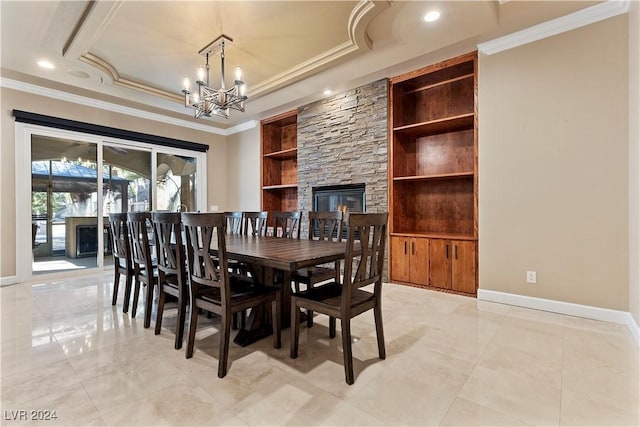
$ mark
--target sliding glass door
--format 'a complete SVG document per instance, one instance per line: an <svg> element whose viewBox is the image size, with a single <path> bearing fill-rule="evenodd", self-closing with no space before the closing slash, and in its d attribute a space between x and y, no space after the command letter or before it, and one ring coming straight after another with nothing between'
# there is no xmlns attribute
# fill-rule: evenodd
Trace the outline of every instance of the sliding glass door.
<svg viewBox="0 0 640 427"><path fill-rule="evenodd" d="M176 149L129 141L109 140L91 135L34 126L18 125L16 135L25 143L16 145L17 155L16 189L17 277L23 281L31 276L101 268L112 264L108 214L118 212L151 211L195 211L206 204L204 197L204 178L197 170L204 170L205 154L182 149ZM28 208L29 216L22 215Z"/></svg>

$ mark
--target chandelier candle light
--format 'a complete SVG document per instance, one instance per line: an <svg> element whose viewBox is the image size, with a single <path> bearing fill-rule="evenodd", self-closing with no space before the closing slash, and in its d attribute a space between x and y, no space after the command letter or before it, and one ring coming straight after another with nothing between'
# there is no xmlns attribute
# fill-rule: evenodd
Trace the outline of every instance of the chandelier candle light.
<svg viewBox="0 0 640 427"><path fill-rule="evenodd" d="M207 58L205 67L198 70L197 90L191 91L191 83L189 79L185 77L183 81L184 88L182 91L185 97L185 107L192 108L195 110L194 117L199 118L203 116L210 117L213 115L229 118L229 111L232 109L239 111L244 112L244 102L247 100L245 83L241 80L242 74L240 67L237 67L235 71L235 78L233 87L226 89L225 84L225 44L230 44L234 40L223 34L198 52ZM218 89L209 88L209 55L217 53L219 50L221 58L221 87Z"/></svg>

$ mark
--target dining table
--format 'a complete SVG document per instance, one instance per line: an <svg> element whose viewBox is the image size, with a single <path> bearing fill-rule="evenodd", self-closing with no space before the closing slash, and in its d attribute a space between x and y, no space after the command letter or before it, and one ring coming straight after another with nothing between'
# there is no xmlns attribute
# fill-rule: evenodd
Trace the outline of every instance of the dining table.
<svg viewBox="0 0 640 427"><path fill-rule="evenodd" d="M285 328L290 324L291 290L291 283L292 273L299 269L327 263L331 263L345 258L346 242L341 242L322 240L296 239L268 236L233 235L229 234L226 238L227 258L251 265L255 281L263 285L276 286L275 279L278 270L282 277L281 302L282 324ZM244 326L235 337L234 342L239 345L245 346L271 334L272 330L269 310L259 308L252 310Z"/></svg>

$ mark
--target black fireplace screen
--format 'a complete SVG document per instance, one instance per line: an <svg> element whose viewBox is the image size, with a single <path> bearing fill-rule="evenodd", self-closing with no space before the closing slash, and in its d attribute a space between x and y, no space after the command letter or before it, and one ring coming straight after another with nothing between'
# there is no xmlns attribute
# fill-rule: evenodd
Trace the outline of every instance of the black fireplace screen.
<svg viewBox="0 0 640 427"><path fill-rule="evenodd" d="M342 185L318 187L313 189L313 207L315 211L336 211L340 210L346 213L355 212L365 212L365 184L350 184L348 185Z"/></svg>

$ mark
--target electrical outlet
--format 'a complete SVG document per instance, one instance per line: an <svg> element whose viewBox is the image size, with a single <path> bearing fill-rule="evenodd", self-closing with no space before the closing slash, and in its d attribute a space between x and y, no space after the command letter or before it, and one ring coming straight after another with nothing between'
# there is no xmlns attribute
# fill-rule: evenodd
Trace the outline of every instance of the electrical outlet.
<svg viewBox="0 0 640 427"><path fill-rule="evenodd" d="M219 209L218 205L211 205L210 207L210 211L213 212L217 212Z"/></svg>
<svg viewBox="0 0 640 427"><path fill-rule="evenodd" d="M526 279L527 283L535 284L537 279L536 275L537 276L535 271L527 271L526 274Z"/></svg>

